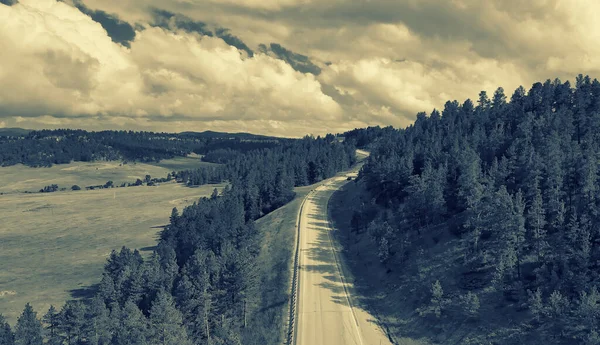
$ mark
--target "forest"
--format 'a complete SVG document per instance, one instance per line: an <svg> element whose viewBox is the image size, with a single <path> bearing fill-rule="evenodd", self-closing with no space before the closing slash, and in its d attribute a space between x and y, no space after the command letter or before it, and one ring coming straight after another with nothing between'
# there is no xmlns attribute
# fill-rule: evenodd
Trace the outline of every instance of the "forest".
<svg viewBox="0 0 600 345"><path fill-rule="evenodd" d="M422 279L416 288L422 291L414 308L414 313L433 318L440 324L448 323L450 319L467 319L483 310L515 316L520 322L511 332L527 339L540 339L552 343L572 343L599 344L600 296L597 289L600 282L600 181L599 177L600 111L600 81L579 74L574 85L557 80L536 83L527 91L521 86L509 97L499 87L490 98L483 90L476 103L448 101L441 112L419 113L414 124L405 129L378 128L360 129L345 134L359 146L370 146L373 152L358 177L370 202L357 206L352 218L352 231L356 234L367 234L377 249L369 253L391 272L404 270L412 264L419 266L437 251L461 253L459 259L446 258L445 271L436 271L439 276ZM494 330L497 325L481 314L470 327ZM456 240L439 242L445 236ZM438 248L449 243L454 246L446 249Z"/></svg>
<svg viewBox="0 0 600 345"><path fill-rule="evenodd" d="M332 135L322 138L307 137L274 147L245 152L228 161L223 170L216 168L212 177L202 176L202 170L176 173L174 177L192 185L204 178L227 178L231 183L220 195L216 192L209 198L202 198L181 212L174 207L169 223L161 233L156 249L148 259L144 259L138 251L126 248L110 253L97 290L89 299L68 301L60 310L53 307L40 316L27 304L13 329L0 314L0 345L25 344L170 344L174 345L197 344L261 344L260 335L253 335L250 325L253 321L253 301L260 292L255 261L261 246L260 235L253 224L256 219L293 199L294 195L293 187L317 182L351 166L355 161L354 146L337 142Z"/></svg>
<svg viewBox="0 0 600 345"><path fill-rule="evenodd" d="M252 150L273 147L290 140L286 139L253 135L244 133L234 134L211 132L186 132L178 134L128 131L110 131L90 132L83 130L59 129L55 130L42 130L26 132L14 132L0 133L0 166L7 166L21 164L34 167L51 166L55 164L66 164L73 161L128 160L146 162L152 162L179 156L185 156L191 153L205 154L215 150L234 150L238 152L244 152Z"/></svg>

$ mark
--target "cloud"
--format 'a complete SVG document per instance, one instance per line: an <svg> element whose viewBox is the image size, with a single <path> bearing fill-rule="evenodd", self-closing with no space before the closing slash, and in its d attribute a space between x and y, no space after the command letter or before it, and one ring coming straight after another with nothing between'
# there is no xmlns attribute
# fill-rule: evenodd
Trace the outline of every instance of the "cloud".
<svg viewBox="0 0 600 345"><path fill-rule="evenodd" d="M600 71L600 31L596 15L600 10L600 4L582 0L495 0L482 2L478 0L361 0L353 1L331 0L83 0L77 8L52 0L22 0L10 7L0 5L0 67L0 82L12 88L0 90L0 119L10 126L20 123L35 128L43 126L83 126L87 128L138 128L164 130L212 129L298 136L311 132L317 134L369 125L388 125L405 126L414 121L416 112L442 108L446 100L476 98L480 90L492 92L501 85L509 95L514 88L550 78L572 79L577 73L588 73L595 77Z"/></svg>
<svg viewBox="0 0 600 345"><path fill-rule="evenodd" d="M171 30L182 30L191 33L197 33L201 35L210 37L215 36L221 38L226 43L238 49L246 52L250 58L255 53L239 38L231 34L229 29L225 28L217 27L214 32L210 29L208 24L201 21L196 21L184 15L159 9L152 9L153 21L152 25Z"/></svg>
<svg viewBox="0 0 600 345"><path fill-rule="evenodd" d="M119 43L129 48L129 44L135 37L135 32L133 28L130 24L119 19L116 15L105 12L101 10L91 10L80 0L73 0L75 7L85 14L89 15L93 20L101 24L113 41L114 42Z"/></svg>
<svg viewBox="0 0 600 345"><path fill-rule="evenodd" d="M101 25L67 4L50 0L24 0L16 6L0 8L0 41L4 43L10 53L0 56L0 64L16 67L9 70L3 69L0 75L0 82L12 88L0 90L0 115L25 118L24 125L35 121L40 125L67 125L101 123L112 126L130 126L152 124L156 127L176 128L180 122L202 130L207 123L240 123L245 122L264 125L258 132L286 131L286 135L303 135L294 131L302 124L308 125L323 121L334 123L342 117L341 108L333 99L322 92L320 82L311 75L298 72L282 61L264 54L257 54L252 58L243 57L237 49L218 37L202 36L182 30L170 31L154 26L138 32L128 49L112 42Z"/></svg>
<svg viewBox="0 0 600 345"><path fill-rule="evenodd" d="M11 6L17 3L19 1L15 0L0 0L0 4L5 4L3 5Z"/></svg>
<svg viewBox="0 0 600 345"><path fill-rule="evenodd" d="M310 73L317 76L321 73L321 69L313 63L307 56L295 53L283 47L279 44L275 43L271 43L268 49L264 44L260 44L259 48L263 53L267 54L271 54L275 57L280 59L286 62L293 68L297 71L304 73Z"/></svg>

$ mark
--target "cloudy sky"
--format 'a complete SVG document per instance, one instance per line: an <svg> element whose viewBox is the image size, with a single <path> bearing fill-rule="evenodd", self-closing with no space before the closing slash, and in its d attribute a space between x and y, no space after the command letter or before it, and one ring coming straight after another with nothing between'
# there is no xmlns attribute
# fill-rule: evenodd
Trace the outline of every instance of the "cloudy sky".
<svg viewBox="0 0 600 345"><path fill-rule="evenodd" d="M579 72L597 78L600 67L600 2L594 0L159 0L0 0L0 127L46 128L127 129L177 132L191 130L243 131L284 136L314 135L373 125L408 126L419 112L442 108L446 100L476 99L480 89L491 93L500 85L510 94L519 84L528 89L533 82L551 79L573 80Z"/></svg>

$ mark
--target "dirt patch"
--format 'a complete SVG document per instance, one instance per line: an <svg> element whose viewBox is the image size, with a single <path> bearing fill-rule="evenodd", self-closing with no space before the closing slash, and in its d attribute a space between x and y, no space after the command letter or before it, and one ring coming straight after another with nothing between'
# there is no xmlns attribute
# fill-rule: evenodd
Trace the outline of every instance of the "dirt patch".
<svg viewBox="0 0 600 345"><path fill-rule="evenodd" d="M0 298L8 296L12 296L17 294L16 291L8 290L4 291L0 291Z"/></svg>

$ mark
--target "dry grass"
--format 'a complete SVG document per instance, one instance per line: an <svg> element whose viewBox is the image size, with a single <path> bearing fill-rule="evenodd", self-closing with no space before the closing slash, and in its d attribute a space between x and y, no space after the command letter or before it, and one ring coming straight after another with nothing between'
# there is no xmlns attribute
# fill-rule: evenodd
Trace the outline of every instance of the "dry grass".
<svg viewBox="0 0 600 345"><path fill-rule="evenodd" d="M32 168L21 165L16 165L8 167L0 167L0 193L24 192L25 191L36 192L48 185L57 184L61 188L69 189L73 185L78 185L83 188L92 185L102 185L111 180L117 186L124 182L133 183L137 178L144 179L146 174L159 178L166 177L169 172L197 168L201 166L208 166L216 164L201 162L199 157L178 157L173 159L164 160L159 163L130 163L122 165L120 161L96 162L78 162L62 165L55 165L49 168Z"/></svg>
<svg viewBox="0 0 600 345"><path fill-rule="evenodd" d="M244 335L244 343L249 345L278 344L282 343L282 331L287 323L287 307L289 303L289 286L293 255L297 216L302 200L314 186L296 187L296 198L291 202L256 221L256 225L261 234L261 249L258 259L258 276L260 281L259 288L254 294L248 333Z"/></svg>
<svg viewBox="0 0 600 345"><path fill-rule="evenodd" d="M141 249L143 253L149 253L156 244L156 235L168 221L172 207L183 208L200 198L211 194L216 185L189 188L175 183L165 183L155 187L146 186L85 191L70 191L50 193L9 193L0 196L0 310L13 324L26 302L31 302L35 309L44 314L50 304L60 306L66 300L80 295L87 288L99 282L106 258L112 249L118 249L122 246ZM167 168L143 164L119 167L118 163L80 163L39 169L20 167L0 168L0 179L3 190L15 191L32 182L23 183L37 176L41 185L56 183L60 185L73 184L83 185L103 183L110 179L117 183L119 176L125 181L147 174L166 177ZM179 160L171 164L183 164L192 163Z"/></svg>

